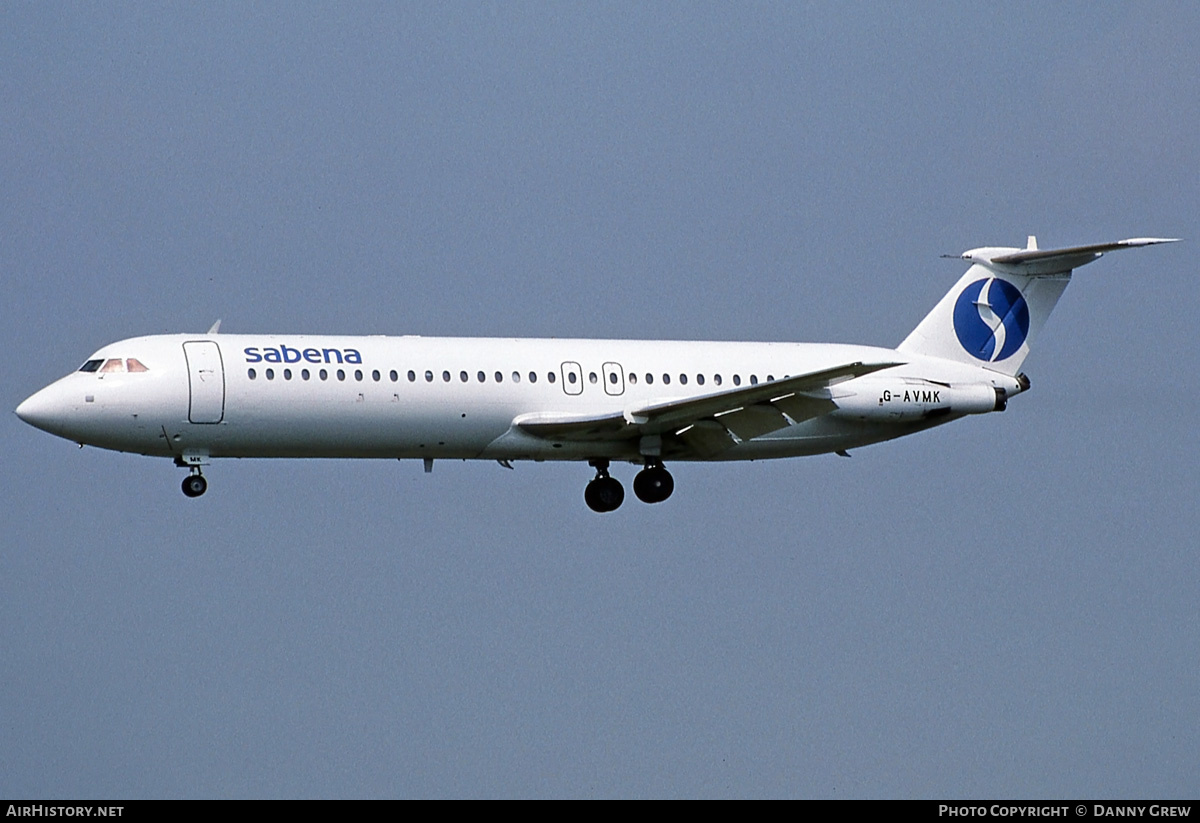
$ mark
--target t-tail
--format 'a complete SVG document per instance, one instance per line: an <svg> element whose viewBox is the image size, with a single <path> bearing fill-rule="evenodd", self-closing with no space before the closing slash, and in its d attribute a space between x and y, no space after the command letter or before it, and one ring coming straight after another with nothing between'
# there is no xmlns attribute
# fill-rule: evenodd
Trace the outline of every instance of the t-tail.
<svg viewBox="0 0 1200 823"><path fill-rule="evenodd" d="M897 349L905 354L931 356L985 367L1015 377L1035 340L1069 282L1073 269L1096 260L1109 251L1177 241L1165 238L1136 238L1100 244L1039 251L1035 237L1029 236L1026 249L984 247L965 252L960 257L973 265Z"/></svg>

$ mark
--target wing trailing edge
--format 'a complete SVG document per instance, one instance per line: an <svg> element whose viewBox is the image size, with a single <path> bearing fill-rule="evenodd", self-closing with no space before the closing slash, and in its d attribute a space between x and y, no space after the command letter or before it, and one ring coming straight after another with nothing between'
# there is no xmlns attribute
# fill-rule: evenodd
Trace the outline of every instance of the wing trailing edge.
<svg viewBox="0 0 1200 823"><path fill-rule="evenodd" d="M859 361L805 374L699 396L650 404L600 416L585 416L551 413L535 413L518 416L512 424L527 433L541 438L577 442L612 442L657 435L677 437L691 450L702 456L711 456L744 441L829 412L837 407L827 391L837 384L902 364L898 362L867 363Z"/></svg>

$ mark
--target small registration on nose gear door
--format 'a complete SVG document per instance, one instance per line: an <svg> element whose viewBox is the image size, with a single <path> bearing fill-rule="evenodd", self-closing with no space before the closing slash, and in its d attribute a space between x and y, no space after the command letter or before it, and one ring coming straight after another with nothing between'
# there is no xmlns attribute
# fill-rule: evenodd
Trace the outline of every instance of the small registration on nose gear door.
<svg viewBox="0 0 1200 823"><path fill-rule="evenodd" d="M223 418L225 395L225 382L221 354L217 343L213 341L189 341L182 344L188 365L189 387L189 411L188 418L190 422L203 424L220 423Z"/></svg>

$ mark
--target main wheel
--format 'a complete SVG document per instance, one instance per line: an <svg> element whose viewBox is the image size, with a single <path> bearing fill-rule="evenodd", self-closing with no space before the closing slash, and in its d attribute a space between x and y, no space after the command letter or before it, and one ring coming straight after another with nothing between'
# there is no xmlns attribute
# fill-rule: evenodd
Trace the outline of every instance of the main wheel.
<svg viewBox="0 0 1200 823"><path fill-rule="evenodd" d="M204 494L207 488L207 482L204 477L198 474L193 474L185 477L182 483L182 490L184 495L190 498L198 497Z"/></svg>
<svg viewBox="0 0 1200 823"><path fill-rule="evenodd" d="M661 464L656 466L648 466L636 475L633 484L633 489L638 499L646 503L656 503L664 501L672 494L674 487L673 477Z"/></svg>
<svg viewBox="0 0 1200 823"><path fill-rule="evenodd" d="M624 489L618 480L608 476L595 478L587 484L584 495L586 504L594 511L601 513L616 510L624 500Z"/></svg>

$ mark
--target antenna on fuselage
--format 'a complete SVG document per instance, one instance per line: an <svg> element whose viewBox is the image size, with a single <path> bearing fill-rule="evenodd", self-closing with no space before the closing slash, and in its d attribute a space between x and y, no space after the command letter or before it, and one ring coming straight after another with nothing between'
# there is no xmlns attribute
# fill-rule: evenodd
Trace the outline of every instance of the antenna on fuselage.
<svg viewBox="0 0 1200 823"><path fill-rule="evenodd" d="M217 319L207 332L207 334L214 335L218 333L222 321L221 319Z"/></svg>

